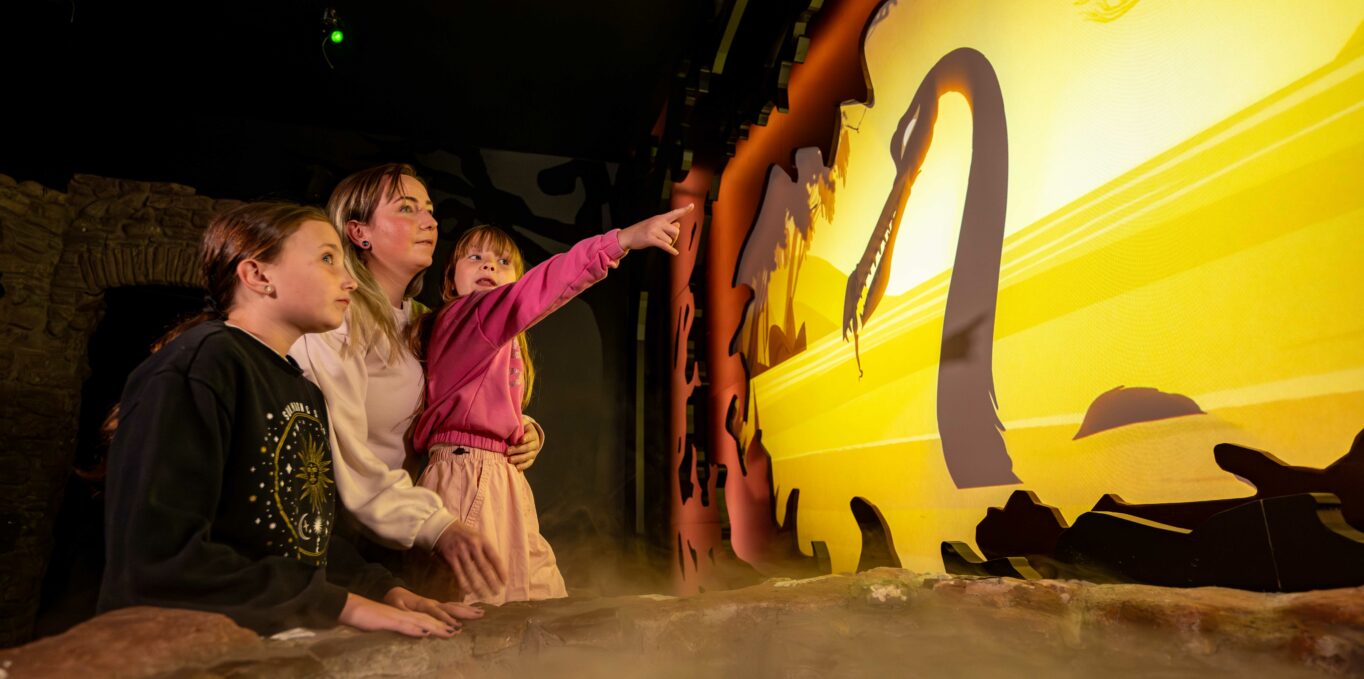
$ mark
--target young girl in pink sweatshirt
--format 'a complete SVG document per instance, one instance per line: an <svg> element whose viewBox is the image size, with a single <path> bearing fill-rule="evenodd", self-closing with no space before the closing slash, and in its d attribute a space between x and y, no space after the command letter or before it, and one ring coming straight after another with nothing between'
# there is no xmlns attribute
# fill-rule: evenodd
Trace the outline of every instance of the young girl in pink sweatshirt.
<svg viewBox="0 0 1364 679"><path fill-rule="evenodd" d="M417 484L439 493L450 513L493 543L506 568L506 588L490 598L456 591L450 569L413 564L413 576L428 590L455 594L455 600L495 603L563 597L567 593L551 547L541 535L532 492L521 470L507 462L506 451L521 441L521 413L532 392L533 372L524 332L600 279L630 250L655 246L672 254L680 226L675 222L692 209L688 206L583 241L526 272L519 249L505 231L489 226L476 227L461 237L446 268L443 295L445 306L413 326L414 347L426 363L425 404L413 427L414 452L429 454L429 461ZM475 578L477 571L472 560L461 569Z"/></svg>

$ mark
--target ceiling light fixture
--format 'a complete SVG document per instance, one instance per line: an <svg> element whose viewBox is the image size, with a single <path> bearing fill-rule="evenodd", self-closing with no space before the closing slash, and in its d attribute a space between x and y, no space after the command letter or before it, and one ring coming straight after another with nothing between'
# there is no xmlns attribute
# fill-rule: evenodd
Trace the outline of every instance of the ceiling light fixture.
<svg viewBox="0 0 1364 679"><path fill-rule="evenodd" d="M344 27L338 16L335 8L327 7L324 11L322 17L323 40L321 45L324 58L331 69L335 69L327 52L327 44L339 45L343 43L346 38Z"/></svg>

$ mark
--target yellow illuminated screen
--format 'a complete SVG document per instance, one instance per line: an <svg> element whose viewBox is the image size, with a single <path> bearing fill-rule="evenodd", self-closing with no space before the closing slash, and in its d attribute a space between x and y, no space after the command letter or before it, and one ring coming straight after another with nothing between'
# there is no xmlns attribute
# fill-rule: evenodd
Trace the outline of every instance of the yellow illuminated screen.
<svg viewBox="0 0 1364 679"><path fill-rule="evenodd" d="M871 103L845 103L833 159L807 148L797 152L795 179L774 167L735 278L757 293L738 337L751 377L746 441L761 427L780 507L799 488L799 541L808 555L811 541L825 541L836 572L856 568L862 536L848 506L852 497L864 498L880 509L904 567L939 572L942 540L972 540L984 512L1020 488L1034 491L1072 521L1110 491L1138 504L1249 496L1254 489L1214 465L1212 447L1225 441L1269 451L1291 464L1322 467L1344 454L1364 418L1364 2L1137 1L919 2L899 0L875 12L863 46ZM990 368L1005 465L991 482L949 469L940 432L940 364L949 286L966 291L970 280L952 280L960 246L999 251ZM1192 400L1192 413L1144 419L1081 435L1081 425L1099 397L1120 387ZM995 223L997 243L962 243L964 214L1002 175L1008 183L1005 201L969 219ZM934 115L912 115L925 80L954 53L970 63L929 93ZM896 187L907 161L895 155L925 137L930 140L902 195ZM972 148L985 125L1007 129L1007 147ZM893 209L891 248L876 249L883 212ZM872 265L850 306L845 296L864 256ZM995 90L1002 99L1002 119L976 114ZM976 76L992 69L998 88ZM991 162L1007 170L987 177Z"/></svg>

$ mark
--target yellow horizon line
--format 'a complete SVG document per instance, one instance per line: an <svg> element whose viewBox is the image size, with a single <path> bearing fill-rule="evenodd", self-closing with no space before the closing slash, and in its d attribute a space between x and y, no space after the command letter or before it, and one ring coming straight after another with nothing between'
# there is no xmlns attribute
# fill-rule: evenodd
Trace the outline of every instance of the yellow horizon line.
<svg viewBox="0 0 1364 679"><path fill-rule="evenodd" d="M1208 392L1190 398L1207 414L1229 409L1342 394L1364 393L1364 366L1328 373L1297 377L1238 388ZM854 451L899 444L941 440L939 434L935 432L794 453L787 455L778 455L769 450L769 455L773 462L792 460L817 455ZM1071 413L1061 415L1014 419L1003 423L1005 431L1018 431L1056 426L1082 424L1085 413ZM1277 398L1254 398L1271 391L1277 394Z"/></svg>

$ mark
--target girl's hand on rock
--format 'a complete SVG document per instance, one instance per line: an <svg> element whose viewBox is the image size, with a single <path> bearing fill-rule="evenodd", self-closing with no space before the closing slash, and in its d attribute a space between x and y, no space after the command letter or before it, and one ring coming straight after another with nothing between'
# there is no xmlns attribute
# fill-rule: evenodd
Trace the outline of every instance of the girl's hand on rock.
<svg viewBox="0 0 1364 679"><path fill-rule="evenodd" d="M403 610L350 593L338 621L363 631L391 631L408 636L420 638L429 637L450 638L456 633L457 629L425 613Z"/></svg>
<svg viewBox="0 0 1364 679"><path fill-rule="evenodd" d="M422 596L401 587L394 587L384 596L384 603L401 610L426 614L456 630L462 627L461 619L476 619L483 616L484 611L475 607L453 602L444 602Z"/></svg>

